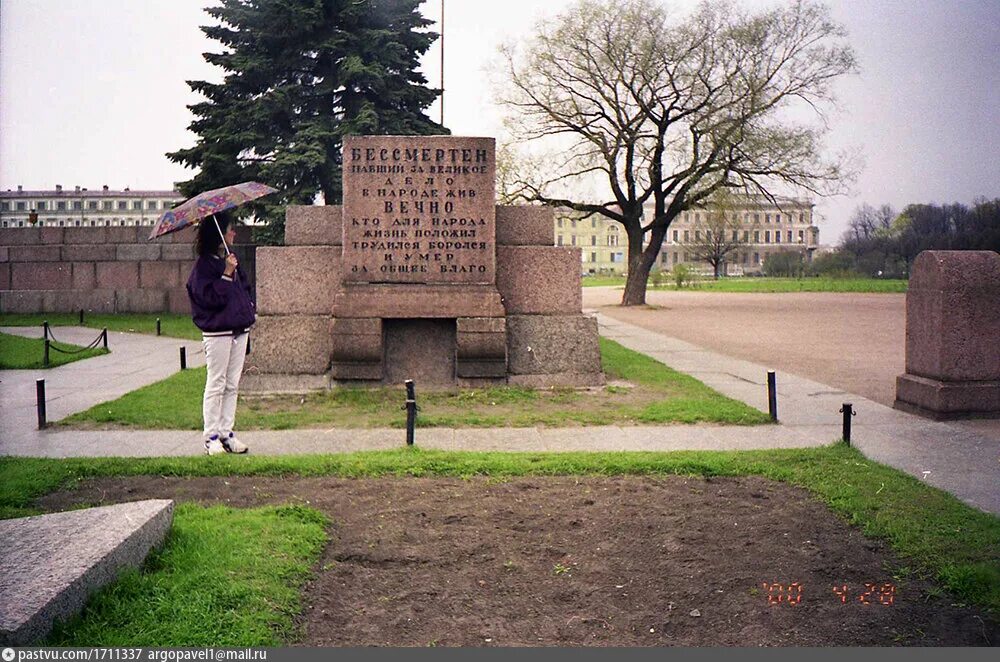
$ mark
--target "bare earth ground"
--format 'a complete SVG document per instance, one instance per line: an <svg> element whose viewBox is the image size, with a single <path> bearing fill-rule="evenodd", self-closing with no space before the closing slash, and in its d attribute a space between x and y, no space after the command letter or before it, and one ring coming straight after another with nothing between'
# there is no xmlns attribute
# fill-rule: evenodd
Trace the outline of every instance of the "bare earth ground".
<svg viewBox="0 0 1000 662"><path fill-rule="evenodd" d="M303 644L311 646L541 646L784 645L807 646L913 645L996 645L1000 640L1000 625L914 579L893 579L891 570L899 565L887 549L865 538L800 489L756 477L703 479L672 477L530 477L501 482L487 479L191 478L140 477L91 480L73 490L48 495L38 505L48 510L149 498L169 498L246 507L275 503L307 503L331 517L330 540L304 593ZM843 602L833 587L845 587Z"/></svg>
<svg viewBox="0 0 1000 662"><path fill-rule="evenodd" d="M615 287L582 288L584 308L595 308L616 319L730 356L747 360L858 394L887 406L893 406L896 376L905 373L905 294L813 293L754 293L648 291L646 307L619 307L623 289ZM954 422L1000 441L1000 420L980 420Z"/></svg>

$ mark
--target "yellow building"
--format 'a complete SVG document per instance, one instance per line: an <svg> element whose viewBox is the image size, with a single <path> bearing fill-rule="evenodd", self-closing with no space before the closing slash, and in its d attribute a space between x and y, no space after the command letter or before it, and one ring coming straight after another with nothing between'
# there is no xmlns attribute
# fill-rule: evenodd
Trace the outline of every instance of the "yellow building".
<svg viewBox="0 0 1000 662"><path fill-rule="evenodd" d="M619 223L598 215L593 215L588 218L580 218L582 214L566 209L555 209L555 245L560 246L573 246L581 248L581 275L620 275L626 271L627 238L622 227Z"/></svg>

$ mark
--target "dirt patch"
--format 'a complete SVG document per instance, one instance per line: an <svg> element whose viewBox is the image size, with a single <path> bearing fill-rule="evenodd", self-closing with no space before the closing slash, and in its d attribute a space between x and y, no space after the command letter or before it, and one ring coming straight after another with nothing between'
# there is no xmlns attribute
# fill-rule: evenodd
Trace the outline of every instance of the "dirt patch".
<svg viewBox="0 0 1000 662"><path fill-rule="evenodd" d="M1000 626L917 579L893 579L890 570L898 565L886 548L865 538L800 489L760 478L590 477L519 478L503 482L486 479L190 478L139 477L88 481L74 490L47 495L37 505L48 510L150 498L169 498L244 507L276 503L307 503L331 517L330 541L304 594L304 646L577 646L746 646L997 645Z"/></svg>

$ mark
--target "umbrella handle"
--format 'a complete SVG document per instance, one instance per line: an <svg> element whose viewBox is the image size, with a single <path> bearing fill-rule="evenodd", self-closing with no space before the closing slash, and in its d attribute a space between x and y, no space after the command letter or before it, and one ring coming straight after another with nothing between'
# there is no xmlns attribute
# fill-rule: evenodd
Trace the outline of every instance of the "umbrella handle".
<svg viewBox="0 0 1000 662"><path fill-rule="evenodd" d="M225 236L222 232L215 215L212 213L212 218L219 233L220 237L222 240L222 244L225 250L227 256L231 253L225 240Z"/></svg>

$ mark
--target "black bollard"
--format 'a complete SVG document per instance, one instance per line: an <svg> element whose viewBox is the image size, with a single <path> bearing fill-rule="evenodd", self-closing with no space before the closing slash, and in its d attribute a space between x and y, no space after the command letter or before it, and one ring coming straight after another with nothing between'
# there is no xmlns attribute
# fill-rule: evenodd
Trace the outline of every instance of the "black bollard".
<svg viewBox="0 0 1000 662"><path fill-rule="evenodd" d="M843 440L850 446L851 440L851 418L857 414L852 409L852 403L844 403L839 411L843 414L842 435Z"/></svg>
<svg viewBox="0 0 1000 662"><path fill-rule="evenodd" d="M405 380L405 385L407 394L406 407L407 417L406 426L407 430L406 435L406 442L408 446L414 445L414 435L415 421L417 412L417 408L415 396L415 389L413 380Z"/></svg>
<svg viewBox="0 0 1000 662"><path fill-rule="evenodd" d="M80 308L79 313L79 324L82 326L84 323L84 310Z"/></svg>
<svg viewBox="0 0 1000 662"><path fill-rule="evenodd" d="M108 344L108 333L107 328L103 328L102 333L103 349L107 350L109 349Z"/></svg>
<svg viewBox="0 0 1000 662"><path fill-rule="evenodd" d="M187 367L186 362L186 349L183 345L180 348L180 369L184 371Z"/></svg>
<svg viewBox="0 0 1000 662"><path fill-rule="evenodd" d="M36 400L38 424L38 429L43 429L47 426L46 417L45 388L45 379L40 379L36 381Z"/></svg>
<svg viewBox="0 0 1000 662"><path fill-rule="evenodd" d="M775 371L767 371L767 378L768 400L769 413L771 420L774 422L778 422L776 392L776 376Z"/></svg>
<svg viewBox="0 0 1000 662"><path fill-rule="evenodd" d="M47 368L50 364L50 340L46 339L44 341L44 351L43 366Z"/></svg>
<svg viewBox="0 0 1000 662"><path fill-rule="evenodd" d="M49 322L47 320L43 321L43 338L48 339L50 334Z"/></svg>
<svg viewBox="0 0 1000 662"><path fill-rule="evenodd" d="M161 320L160 318L156 318L156 335L159 336L161 335Z"/></svg>

